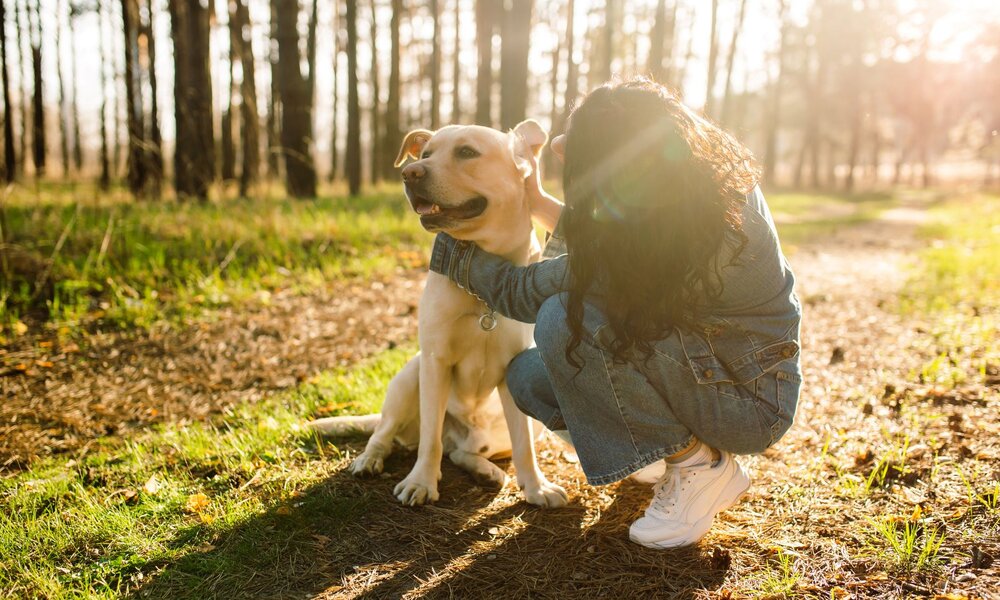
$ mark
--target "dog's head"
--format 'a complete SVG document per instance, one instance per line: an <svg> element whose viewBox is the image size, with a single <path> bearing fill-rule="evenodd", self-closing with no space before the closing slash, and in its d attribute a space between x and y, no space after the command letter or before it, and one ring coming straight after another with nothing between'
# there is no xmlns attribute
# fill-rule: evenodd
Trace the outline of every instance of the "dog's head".
<svg viewBox="0 0 1000 600"><path fill-rule="evenodd" d="M437 131L415 130L406 135L395 163L398 168L409 158L416 159L401 170L406 194L414 211L419 214L422 226L429 231L445 231L457 238L474 240L489 232L526 222L530 225L524 191L524 180L532 174L532 156L537 157L548 137L536 121L526 120L507 133L480 126L447 126Z"/></svg>

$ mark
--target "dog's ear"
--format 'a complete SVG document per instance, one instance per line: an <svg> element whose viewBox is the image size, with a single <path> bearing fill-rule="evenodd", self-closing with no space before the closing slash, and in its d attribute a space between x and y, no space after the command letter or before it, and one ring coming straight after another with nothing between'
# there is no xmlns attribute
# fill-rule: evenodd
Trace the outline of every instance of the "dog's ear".
<svg viewBox="0 0 1000 600"><path fill-rule="evenodd" d="M531 175L531 158L538 158L548 138L547 134L537 121L529 119L520 123L508 134L511 139L512 149L516 165L524 177Z"/></svg>
<svg viewBox="0 0 1000 600"><path fill-rule="evenodd" d="M418 129L409 132L404 138L398 154L393 165L397 168L401 166L408 158L416 158L420 156L423 148L431 138L434 132L422 129Z"/></svg>

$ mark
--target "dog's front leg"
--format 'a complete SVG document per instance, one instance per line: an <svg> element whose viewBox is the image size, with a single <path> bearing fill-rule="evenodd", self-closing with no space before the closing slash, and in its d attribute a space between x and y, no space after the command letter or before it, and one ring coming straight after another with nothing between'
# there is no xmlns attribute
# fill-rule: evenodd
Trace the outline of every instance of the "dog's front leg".
<svg viewBox="0 0 1000 600"><path fill-rule="evenodd" d="M505 382L501 382L498 388L512 444L512 461L515 467L518 484L524 492L527 502L540 506L554 507L565 506L568 501L567 492L559 485L549 482L539 468L536 460L531 420L519 410L514 402Z"/></svg>
<svg viewBox="0 0 1000 600"><path fill-rule="evenodd" d="M444 416L451 387L452 372L451 367L432 352L421 354L419 369L419 417L420 421L418 455L416 463L406 478L395 487L394 494L404 504L412 506L436 501L439 496L437 487L441 474L441 464L443 452L443 442L442 438Z"/></svg>

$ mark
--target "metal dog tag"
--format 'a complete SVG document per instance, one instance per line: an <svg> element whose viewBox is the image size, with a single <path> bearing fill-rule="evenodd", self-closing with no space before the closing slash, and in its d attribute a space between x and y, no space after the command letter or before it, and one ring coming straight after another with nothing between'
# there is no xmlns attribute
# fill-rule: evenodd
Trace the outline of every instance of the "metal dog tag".
<svg viewBox="0 0 1000 600"><path fill-rule="evenodd" d="M493 330L497 327L498 322L493 312L489 312L491 313L486 313L480 316L479 323L482 330L488 332Z"/></svg>

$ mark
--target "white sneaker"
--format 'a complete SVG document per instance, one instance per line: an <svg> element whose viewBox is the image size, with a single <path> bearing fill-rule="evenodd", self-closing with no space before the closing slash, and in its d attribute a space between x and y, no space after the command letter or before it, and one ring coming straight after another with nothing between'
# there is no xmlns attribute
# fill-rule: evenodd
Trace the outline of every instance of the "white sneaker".
<svg viewBox="0 0 1000 600"><path fill-rule="evenodd" d="M745 471L729 452L720 451L720 458L716 463L689 467L668 467L662 478L654 485L654 496L644 515L630 526L629 536L632 541L651 548L669 548L685 546L696 543L709 531L716 514L734 505L749 487L750 481Z"/></svg>
<svg viewBox="0 0 1000 600"><path fill-rule="evenodd" d="M666 461L661 459L638 470L629 475L630 479L637 482L650 485L654 484L664 476L667 466Z"/></svg>

